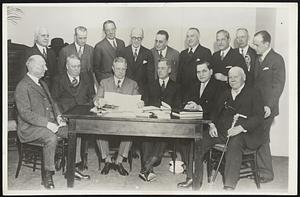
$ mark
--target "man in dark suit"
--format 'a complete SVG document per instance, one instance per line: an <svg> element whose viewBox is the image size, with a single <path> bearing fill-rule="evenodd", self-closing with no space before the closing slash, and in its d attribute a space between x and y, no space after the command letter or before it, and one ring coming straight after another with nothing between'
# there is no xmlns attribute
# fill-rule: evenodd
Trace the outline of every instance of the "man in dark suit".
<svg viewBox="0 0 300 197"><path fill-rule="evenodd" d="M18 113L18 137L22 143L30 142L34 142L43 144L43 153L45 173L43 180L44 187L48 189L53 189L54 185L52 177L55 171L54 162L55 151L57 143L58 137L67 138L67 130L66 123L63 119L60 111L57 105L52 98L46 83L42 80L40 80L44 75L47 69L45 59L39 55L31 55L26 62L28 72L16 87L15 97Z"/></svg>
<svg viewBox="0 0 300 197"><path fill-rule="evenodd" d="M126 74L126 76L135 81L136 81L139 87L140 92L145 99L147 99L147 88L148 84L150 84L154 82L154 70L155 72L154 61L153 56L151 51L141 45L144 35L143 29L139 28L133 28L131 32L131 45L130 45L125 48L121 50L118 56L123 57L127 60L128 68ZM147 100L144 101L147 102Z"/></svg>
<svg viewBox="0 0 300 197"><path fill-rule="evenodd" d="M186 36L186 40L188 47L189 48L184 50L180 53L179 58L179 64L178 68L177 81L181 86L181 91L182 95L186 95L187 93L190 89L192 84L195 84L197 81L196 70L196 66L197 62L202 61L206 61L210 62L211 60L211 51L207 48L203 47L199 42L200 34L199 30L196 28L192 27L188 29Z"/></svg>
<svg viewBox="0 0 300 197"><path fill-rule="evenodd" d="M267 139L258 152L258 159L257 163L259 168L259 172L261 177L261 182L269 182L273 180L274 174L272 164L272 159L270 149L270 131L271 125L274 119L279 113L279 99L283 91L284 86L285 82L285 64L283 59L281 55L277 53L270 47L271 39L270 34L266 31L261 31L254 34L253 44L255 47L256 52L259 56L256 61L256 64L254 72L254 87L259 90L262 95L265 115L264 118L264 126L266 138Z"/></svg>
<svg viewBox="0 0 300 197"><path fill-rule="evenodd" d="M200 156L202 160L205 153L216 143L226 143L227 137L231 137L227 146L227 150L225 156L224 189L227 190L234 190L239 179L241 163L242 161L242 150L246 148L251 149L257 149L263 142L263 112L262 99L260 94L257 90L245 85L246 76L242 68L235 66L230 69L228 73L230 89L226 89L220 96L217 101L215 110L211 114L212 123L210 123L209 133L204 133L202 144L203 154ZM180 187L191 187L192 183L192 179L187 179L187 181L177 185ZM233 119L237 120L232 128ZM238 114L245 116L238 118ZM199 175L203 177L203 172Z"/></svg>
<svg viewBox="0 0 300 197"><path fill-rule="evenodd" d="M164 30L159 30L156 35L155 41L155 45L151 50L152 53L154 58L155 70L154 74L155 80L158 78L157 73L157 66L160 58L167 58L170 63L172 64L171 67L171 72L169 76L172 80L176 82L177 72L178 69L179 53L178 51L169 46L168 47L168 42L169 36L168 32Z"/></svg>
<svg viewBox="0 0 300 197"><path fill-rule="evenodd" d="M81 60L74 54L67 57L66 62L66 72L56 76L54 79L51 93L53 98L57 103L62 113L67 111L76 105L83 104L92 104L93 99L95 92L93 85L93 79L91 79L87 72L81 72ZM80 149L81 162L77 163L79 170L83 170L89 168L87 167L88 145L88 141L86 136L82 136L81 139L82 139Z"/></svg>
<svg viewBox="0 0 300 197"><path fill-rule="evenodd" d="M116 26L113 20L108 20L103 23L103 30L105 34L105 38L101 41L96 44L94 50L94 71L97 80L99 84L101 80L113 76L112 68L112 64L115 57L119 50L120 50L125 47L125 45L124 41L117 38L116 37Z"/></svg>
<svg viewBox="0 0 300 197"><path fill-rule="evenodd" d="M248 30L245 28L238 28L236 32L236 39L238 47L239 48L233 49L235 50L241 54L244 57L247 68L248 73L247 77L246 82L248 85L253 86L254 80L255 60L256 62L257 55L255 50L249 46L249 37Z"/></svg>
<svg viewBox="0 0 300 197"><path fill-rule="evenodd" d="M215 80L216 79L222 82L223 82L224 88L230 88L228 84L228 72L231 67L236 66L243 68L246 74L248 73L245 61L242 55L237 51L233 50L230 46L230 36L227 30L219 30L216 34L216 41L218 46L220 50L214 53L212 58L212 62Z"/></svg>
<svg viewBox="0 0 300 197"><path fill-rule="evenodd" d="M49 43L49 34L47 29L43 27L38 27L35 29L34 36L34 46L30 48L29 48L25 51L25 55L23 61L25 67L25 64L29 57L33 55L40 55L45 59L47 70L43 78L43 80L47 83L48 87L51 87L52 81L54 76L58 73L57 68L57 64L55 52L51 49L47 47Z"/></svg>
<svg viewBox="0 0 300 197"><path fill-rule="evenodd" d="M162 102L166 103L173 109L179 109L181 104L181 98L180 89L179 85L170 78L169 75L171 72L172 62L165 58L159 59L157 72L158 74L158 78L153 84L149 84L149 99L147 105L160 107ZM155 179L157 175L153 171L153 167L157 166L160 162L164 152L167 143L165 139L155 138L147 138L142 144L142 156L143 154L142 161L142 167L141 171L139 175L143 180L147 181L151 181Z"/></svg>
<svg viewBox="0 0 300 197"><path fill-rule="evenodd" d="M82 26L79 26L75 28L74 33L74 42L71 44L62 48L59 54L58 66L59 74L65 74L66 72L66 65L67 59L70 55L74 55L78 57L80 60L81 68L80 72L85 73L92 79L90 80L94 80L93 67L93 47L87 44L86 45L87 39L87 28L86 28Z"/></svg>
<svg viewBox="0 0 300 197"><path fill-rule="evenodd" d="M127 65L126 59L120 57L116 57L113 62L112 69L114 73L114 76L104 79L100 82L96 97L94 98L94 102L95 106L99 107L103 107L107 102L104 98L105 92L114 92L122 94L133 95L139 95L138 87L137 83L129 78L125 77L126 73ZM111 157L109 153L109 138L102 136L97 141L99 147L101 152L102 158L105 159L105 165L100 173L105 175L109 173L110 169L117 169L120 175L127 176L128 172L124 168L122 164L123 159L128 157L128 153L130 149L132 142L128 139L122 136L117 157L113 165ZM143 107L143 102L136 104L140 107Z"/></svg>
<svg viewBox="0 0 300 197"><path fill-rule="evenodd" d="M210 63L206 62L199 62L196 66L196 70L198 81L191 86L190 90L186 96L184 96L183 100L185 104L184 109L191 110L196 110L203 111L203 119L210 119L211 114L214 109L216 105L216 102L222 90L222 84L218 81L212 77L213 71ZM181 154L182 161L184 162L187 167L187 180L186 185L192 177L192 164L191 157L189 157L190 151L190 147L191 141L189 140L183 139L179 141L178 148Z"/></svg>

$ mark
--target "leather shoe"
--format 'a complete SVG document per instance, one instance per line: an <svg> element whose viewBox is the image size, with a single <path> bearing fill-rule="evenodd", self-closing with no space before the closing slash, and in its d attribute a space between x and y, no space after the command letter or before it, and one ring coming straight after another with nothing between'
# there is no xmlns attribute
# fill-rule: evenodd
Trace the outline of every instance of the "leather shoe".
<svg viewBox="0 0 300 197"><path fill-rule="evenodd" d="M105 165L101 171L101 174L106 175L108 174L110 170L113 166L113 164L109 162L105 162Z"/></svg>
<svg viewBox="0 0 300 197"><path fill-rule="evenodd" d="M46 189L53 189L55 188L52 177L53 173L54 172L49 171L45 171L44 180L43 179L43 184Z"/></svg>
<svg viewBox="0 0 300 197"><path fill-rule="evenodd" d="M83 174L76 170L75 171L75 179L78 180L83 180L81 179L85 180L89 180L90 178L90 176L88 175Z"/></svg>
<svg viewBox="0 0 300 197"><path fill-rule="evenodd" d="M81 161L77 163L76 162L75 167L79 169L77 170L84 171L82 170L87 170L88 168L88 167L85 161Z"/></svg>
<svg viewBox="0 0 300 197"><path fill-rule="evenodd" d="M224 186L223 189L229 191L235 190L234 189L234 188L229 186Z"/></svg>
<svg viewBox="0 0 300 197"><path fill-rule="evenodd" d="M188 188L192 187L193 182L192 178L187 178L185 182L178 183L177 186L179 188Z"/></svg>
<svg viewBox="0 0 300 197"><path fill-rule="evenodd" d="M118 163L120 164L115 164L115 169L118 171L120 175L124 176L128 176L129 174L125 169L122 164L123 163Z"/></svg>

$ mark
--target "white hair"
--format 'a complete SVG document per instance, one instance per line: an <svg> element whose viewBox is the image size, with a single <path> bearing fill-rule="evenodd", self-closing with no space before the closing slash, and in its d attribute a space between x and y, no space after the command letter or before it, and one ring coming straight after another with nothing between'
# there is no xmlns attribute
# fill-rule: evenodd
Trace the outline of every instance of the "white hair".
<svg viewBox="0 0 300 197"><path fill-rule="evenodd" d="M235 66L234 66L228 71L228 75L230 72L234 72L234 71L238 73L243 79L245 82L246 78L246 75L244 71L241 67Z"/></svg>

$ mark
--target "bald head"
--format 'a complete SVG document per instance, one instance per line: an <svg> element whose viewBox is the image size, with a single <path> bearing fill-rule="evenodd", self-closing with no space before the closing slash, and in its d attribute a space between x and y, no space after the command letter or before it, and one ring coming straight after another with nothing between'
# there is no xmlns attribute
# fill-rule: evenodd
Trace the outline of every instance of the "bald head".
<svg viewBox="0 0 300 197"><path fill-rule="evenodd" d="M46 63L43 57L39 55L31 55L26 62L26 64L29 74L38 78L40 78L39 79L43 77L46 70L47 70Z"/></svg>
<svg viewBox="0 0 300 197"><path fill-rule="evenodd" d="M237 90L243 85L244 85L246 78L246 76L244 70L240 67L235 66L233 67L228 71L229 83L231 87L233 90Z"/></svg>
<svg viewBox="0 0 300 197"><path fill-rule="evenodd" d="M37 27L34 32L34 43L39 45L43 47L47 47L49 42L49 34L48 30L44 27Z"/></svg>
<svg viewBox="0 0 300 197"><path fill-rule="evenodd" d="M131 32L131 36L130 34L131 40L133 47L137 48L140 47L141 44L144 36L144 32L142 28L138 28L136 27L132 29Z"/></svg>

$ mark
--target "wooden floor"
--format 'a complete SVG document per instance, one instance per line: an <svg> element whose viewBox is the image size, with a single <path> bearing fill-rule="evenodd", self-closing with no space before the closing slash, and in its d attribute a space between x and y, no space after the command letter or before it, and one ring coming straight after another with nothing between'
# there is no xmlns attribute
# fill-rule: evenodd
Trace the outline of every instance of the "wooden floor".
<svg viewBox="0 0 300 197"><path fill-rule="evenodd" d="M22 167L18 178L15 180L15 175L18 158L17 150L14 147L8 151L7 160L8 169L4 175L7 179L7 192L15 194L39 194L52 193L59 194L64 193L77 194L81 193L86 194L103 194L107 193L136 194L144 194L148 193L163 194L182 194L186 193L197 194L228 194L232 193L236 194L240 193L255 194L283 194L288 192L288 157L273 157L273 162L275 175L275 179L271 183L263 184L261 185L261 189L258 190L253 180L249 179L242 179L239 181L235 191L231 192L224 191L220 174L213 186L207 183L206 173L204 173L204 179L202 188L198 191L193 191L190 189L179 189L176 187L177 183L185 180L185 174L172 174L169 170L169 161L171 161L171 157L164 157L161 165L154 169L158 176L156 181L149 183L150 182L145 182L138 177L138 174L140 170L140 159L133 159L133 170L128 177L121 177L116 171L112 171L107 175L101 175L97 168L98 164L96 154L92 147L90 147L89 151L88 163L89 169L83 172L91 176L91 180L87 181L75 181L75 188L67 188L65 179L61 171L57 171L53 178L54 178L55 189L50 191L45 189L40 183L40 171L38 170L32 173L32 169L26 167ZM129 170L129 166L127 163L123 166ZM206 165L204 165L204 172L206 172ZM179 154L177 159L180 159Z"/></svg>

